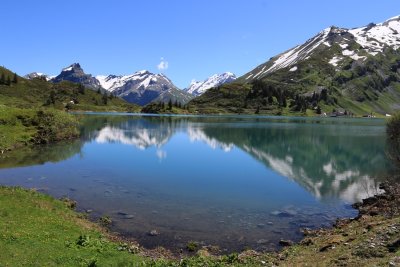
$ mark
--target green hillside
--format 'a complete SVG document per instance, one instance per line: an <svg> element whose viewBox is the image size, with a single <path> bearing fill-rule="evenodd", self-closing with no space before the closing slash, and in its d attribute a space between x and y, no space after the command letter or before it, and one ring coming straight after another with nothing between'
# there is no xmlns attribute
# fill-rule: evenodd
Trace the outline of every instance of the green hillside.
<svg viewBox="0 0 400 267"><path fill-rule="evenodd" d="M0 104L13 107L24 108L41 107L58 109L96 111L138 111L140 107L128 103L123 100L110 95L106 97L101 93L85 88L80 85L68 82L55 83L51 83L39 78L28 80L17 76L17 83L11 82L8 84L0 83ZM12 82L14 75L10 70L0 67L0 77L4 76L7 81L8 76Z"/></svg>
<svg viewBox="0 0 400 267"><path fill-rule="evenodd" d="M371 114L383 117L386 113L391 114L400 109L400 51L387 48L376 56L366 55L366 59L362 61L349 58L343 61L336 67L328 62L341 51L339 45L335 44L328 49L320 48L310 57L299 62L296 66L296 71L290 71L291 67L284 68L263 76L258 79L247 79L243 76L234 83L211 89L201 96L189 102L189 109L197 113L234 113L288 115L308 115L337 112L361 116ZM355 50L358 44L353 43Z"/></svg>
<svg viewBox="0 0 400 267"><path fill-rule="evenodd" d="M0 67L0 153L1 155L10 150L26 145L42 143L50 143L67 139L75 138L79 135L77 118L65 112L77 110L88 111L113 111L130 112L139 111L139 107L128 103L111 95L104 94L87 89L80 85L68 82L54 84L39 78L29 80L18 76L14 73L4 67Z"/></svg>

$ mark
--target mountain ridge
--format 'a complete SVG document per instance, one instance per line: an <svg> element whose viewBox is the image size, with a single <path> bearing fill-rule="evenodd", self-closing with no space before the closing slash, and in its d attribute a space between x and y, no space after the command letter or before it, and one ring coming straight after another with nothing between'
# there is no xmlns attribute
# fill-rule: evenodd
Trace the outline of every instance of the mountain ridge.
<svg viewBox="0 0 400 267"><path fill-rule="evenodd" d="M215 74L202 81L197 81L193 80L187 89L183 89L187 92L195 96L198 96L202 94L208 90L208 89L222 85L236 80L236 75L230 72L225 72L220 74Z"/></svg>
<svg viewBox="0 0 400 267"><path fill-rule="evenodd" d="M390 114L400 109L400 50L400 16L396 16L381 23L373 24L358 28L348 29L331 26L321 31L304 43L275 56L240 77L233 83L209 90L189 103L190 108L196 113L251 113L275 115L304 115L327 114L338 115L346 114L365 115L373 113L377 113L383 116Z"/></svg>

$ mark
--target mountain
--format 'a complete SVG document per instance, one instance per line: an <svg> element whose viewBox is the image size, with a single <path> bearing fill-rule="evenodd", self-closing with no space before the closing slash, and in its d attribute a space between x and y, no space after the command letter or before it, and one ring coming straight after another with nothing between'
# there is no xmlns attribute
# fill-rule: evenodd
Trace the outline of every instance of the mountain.
<svg viewBox="0 0 400 267"><path fill-rule="evenodd" d="M46 80L47 81L51 79L48 75L47 75L43 73L34 72L30 73L24 76L24 78L29 79L42 78Z"/></svg>
<svg viewBox="0 0 400 267"><path fill-rule="evenodd" d="M232 83L208 91L204 94L190 102L191 109L196 112L253 113L270 114L291 114L296 113L309 114L330 113L339 114L343 113L361 115L376 113L383 115L387 113L391 114L400 108L400 15L378 24L371 23L361 28L348 29L332 26L322 31L302 44L274 57L250 71Z"/></svg>
<svg viewBox="0 0 400 267"><path fill-rule="evenodd" d="M193 98L193 96L179 89L163 74L154 74L148 71L144 70L136 72L132 75L120 76L115 75L101 76L96 77L102 87L114 95L122 98L131 103L139 104L143 106L148 104L153 101L158 102L162 101L167 102L170 100L174 102L176 101L184 104Z"/></svg>
<svg viewBox="0 0 400 267"><path fill-rule="evenodd" d="M9 107L28 109L37 108L47 108L65 110L78 110L82 111L86 110L91 111L124 111L135 112L139 111L139 107L135 105L130 104L123 100L111 95L107 96L88 89L83 88L78 84L67 81L63 81L55 83L37 77L45 77L40 75L30 75L30 79L24 78L18 76L16 82L13 81L14 73L4 67L0 67L0 76L4 76L12 81L9 85L0 83L0 104Z"/></svg>
<svg viewBox="0 0 400 267"><path fill-rule="evenodd" d="M232 73L230 72L226 72L221 74L216 74L203 81L193 81L185 91L195 96L199 96L205 92L209 89L215 87L220 86L220 85L232 82L236 80L236 76Z"/></svg>
<svg viewBox="0 0 400 267"><path fill-rule="evenodd" d="M81 67L79 63L74 63L68 67L64 68L59 75L55 77L50 80L51 82L58 83L62 81L69 81L74 83L78 83L84 85L84 86L94 90L98 90L101 86L100 87L100 83L96 78L89 74L86 74L82 68Z"/></svg>
<svg viewBox="0 0 400 267"><path fill-rule="evenodd" d="M400 16L389 19L383 23L377 24L371 23L364 27L351 29L340 28L332 26L322 31L318 34L301 45L295 47L271 59L243 76L246 80L261 79L267 75L281 69L290 68L289 71L296 71L296 64L304 61L308 59L314 54L324 50L336 50L333 57L329 59L328 63L335 67L339 66L348 59L358 60L362 62L366 60L369 55L375 56L380 53L384 52L385 48L391 47L396 50L400 47Z"/></svg>

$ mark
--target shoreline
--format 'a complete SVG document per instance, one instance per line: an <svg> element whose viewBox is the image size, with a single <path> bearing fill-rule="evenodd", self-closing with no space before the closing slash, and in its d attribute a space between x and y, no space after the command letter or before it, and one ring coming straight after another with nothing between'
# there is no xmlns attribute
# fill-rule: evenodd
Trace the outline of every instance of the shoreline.
<svg viewBox="0 0 400 267"><path fill-rule="evenodd" d="M209 261L213 263L222 263L224 267L232 263L260 265L271 264L277 264L281 266L300 265L311 263L309 256L320 258L328 265L340 265L346 263L359 263L365 261L366 266L384 262L389 263L400 264L400 183L392 184L387 182L381 185L384 193L368 198L359 203L354 203L353 207L359 211L359 215L352 219L338 219L332 228L328 228L313 230L304 230L304 237L297 245L289 241L280 243L284 248L276 252L257 252L253 250L248 250L227 255L217 255L214 247L195 247L179 254L174 253L167 249L160 247L153 249L146 249L140 246L136 241L126 238L120 234L113 232L96 222L88 221L85 214L75 211L71 211L75 217L87 224L91 225L105 236L108 241L118 246L121 250L152 261L165 261L173 263L184 260L203 261ZM57 200L48 195L35 192L40 198L51 199L56 203L62 203L70 208L75 207L76 203L65 200ZM0 187L4 190L21 190L27 194L32 194L33 189L19 189L15 187ZM348 256L339 256L342 252ZM381 241L372 242L376 239ZM0 248L2 241L0 237Z"/></svg>

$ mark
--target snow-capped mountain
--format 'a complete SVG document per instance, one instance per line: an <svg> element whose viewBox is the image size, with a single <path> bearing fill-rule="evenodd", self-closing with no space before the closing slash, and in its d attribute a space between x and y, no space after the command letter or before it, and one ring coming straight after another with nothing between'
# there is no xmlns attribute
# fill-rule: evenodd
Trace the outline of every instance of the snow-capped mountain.
<svg viewBox="0 0 400 267"><path fill-rule="evenodd" d="M368 55L374 56L384 51L385 48L390 47L396 49L400 47L400 16L396 16L382 23L377 24L371 23L365 27L350 29L340 28L332 26L325 29L312 38L308 40L303 44L295 47L271 59L243 76L244 79L249 81L255 79L259 79L278 70L286 68L293 72L297 70L296 64L310 58L315 52L327 49L336 49L341 50L327 61L333 66L337 66L347 58L355 60L365 60Z"/></svg>
<svg viewBox="0 0 400 267"><path fill-rule="evenodd" d="M106 76L100 75L96 77L102 87L113 94L122 98L129 102L141 105L145 105L153 101L162 101L166 102L170 100L180 102L183 104L189 101L192 97L191 95L177 88L172 82L172 81L163 74L154 74L146 70L139 71L132 74L123 76L111 75Z"/></svg>
<svg viewBox="0 0 400 267"><path fill-rule="evenodd" d="M221 74L216 74L203 81L192 81L188 88L185 91L195 96L198 96L202 94L208 90L208 89L219 86L226 83L232 82L236 80L236 76L232 73L230 72L226 72Z"/></svg>
<svg viewBox="0 0 400 267"><path fill-rule="evenodd" d="M51 79L52 78L47 75L43 73L35 72L31 72L33 73L30 73L24 76L24 78L29 79L39 78L43 78L47 81Z"/></svg>
<svg viewBox="0 0 400 267"><path fill-rule="evenodd" d="M96 78L89 74L86 74L81 67L79 63L75 63L63 69L59 75L51 79L50 81L55 83L63 81L68 81L76 83L80 83L86 87L96 90L100 88L100 83Z"/></svg>

